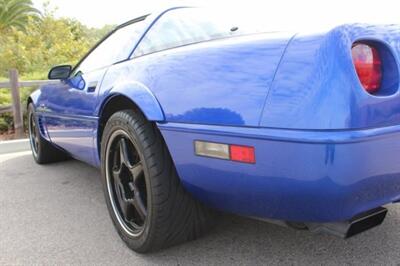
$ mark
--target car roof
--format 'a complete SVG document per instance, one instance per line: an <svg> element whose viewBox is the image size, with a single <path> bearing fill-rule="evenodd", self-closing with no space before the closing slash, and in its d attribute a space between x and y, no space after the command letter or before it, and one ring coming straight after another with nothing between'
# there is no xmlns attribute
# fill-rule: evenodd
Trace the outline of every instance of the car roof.
<svg viewBox="0 0 400 266"><path fill-rule="evenodd" d="M158 17L170 10L182 8L196 8L193 6L175 6L171 7L171 6L167 8L162 8L158 9L154 12L148 13L147 14L127 21L117 26L116 26L114 30L121 28L130 24L144 20L149 17L152 16Z"/></svg>

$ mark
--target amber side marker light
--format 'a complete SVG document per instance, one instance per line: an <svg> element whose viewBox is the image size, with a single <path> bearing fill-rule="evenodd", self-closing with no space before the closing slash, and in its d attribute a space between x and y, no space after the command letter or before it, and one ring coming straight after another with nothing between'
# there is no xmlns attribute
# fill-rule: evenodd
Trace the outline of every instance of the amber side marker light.
<svg viewBox="0 0 400 266"><path fill-rule="evenodd" d="M250 146L237 145L231 144L215 143L213 142L199 141L195 140L195 154L199 156L203 156L208 157L222 159L239 162L252 164L256 163L255 156L255 148Z"/></svg>

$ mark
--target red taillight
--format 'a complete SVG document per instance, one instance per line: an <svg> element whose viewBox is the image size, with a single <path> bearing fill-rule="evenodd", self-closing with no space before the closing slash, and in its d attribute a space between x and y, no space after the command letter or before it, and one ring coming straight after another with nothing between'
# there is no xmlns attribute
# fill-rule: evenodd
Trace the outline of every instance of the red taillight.
<svg viewBox="0 0 400 266"><path fill-rule="evenodd" d="M357 74L362 85L366 91L372 94L377 92L381 88L382 74L381 59L378 50L374 47L367 44L357 43L353 45L352 51L352 55L353 61Z"/></svg>
<svg viewBox="0 0 400 266"><path fill-rule="evenodd" d="M230 159L234 161L249 163L255 163L255 156L254 147L242 146L234 145L230 145Z"/></svg>

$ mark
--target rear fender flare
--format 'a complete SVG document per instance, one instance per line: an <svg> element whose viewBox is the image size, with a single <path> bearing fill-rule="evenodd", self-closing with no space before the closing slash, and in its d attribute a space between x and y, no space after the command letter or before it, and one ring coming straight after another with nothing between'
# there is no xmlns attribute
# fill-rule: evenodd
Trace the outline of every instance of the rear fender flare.
<svg viewBox="0 0 400 266"><path fill-rule="evenodd" d="M109 100L114 97L120 95L124 96L131 100L143 113L149 121L155 121L160 122L165 121L165 116L160 104L154 94L144 85L138 82L127 82L113 87L107 94L106 100L104 100L102 105L98 112L99 115L101 115L102 111L106 105Z"/></svg>

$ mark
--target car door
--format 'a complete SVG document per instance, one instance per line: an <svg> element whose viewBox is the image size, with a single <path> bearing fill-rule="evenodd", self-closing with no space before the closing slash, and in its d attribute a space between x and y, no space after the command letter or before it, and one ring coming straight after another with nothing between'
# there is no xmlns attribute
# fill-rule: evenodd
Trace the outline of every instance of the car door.
<svg viewBox="0 0 400 266"><path fill-rule="evenodd" d="M60 81L59 84L55 84L47 94L47 103L45 107L46 112L45 119L47 130L50 140L58 146L69 152L73 156L89 163L94 163L93 158L94 147L93 142L95 131L97 127L97 118L93 115L95 106L97 101L97 97L98 87L107 69L105 68L85 74L85 72L68 80ZM80 82L75 81L80 80Z"/></svg>
<svg viewBox="0 0 400 266"><path fill-rule="evenodd" d="M143 17L138 20L121 26L112 32L89 53L74 69L68 79L59 81L59 83L47 88L46 90L42 92L41 110L45 110L45 124L50 140L58 146L62 148L76 158L89 163L95 165L97 161L97 146L95 142L98 123L98 117L95 116L95 110L98 99L98 95L103 77L111 65L127 60L143 31L144 26L142 22L146 18Z"/></svg>

